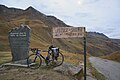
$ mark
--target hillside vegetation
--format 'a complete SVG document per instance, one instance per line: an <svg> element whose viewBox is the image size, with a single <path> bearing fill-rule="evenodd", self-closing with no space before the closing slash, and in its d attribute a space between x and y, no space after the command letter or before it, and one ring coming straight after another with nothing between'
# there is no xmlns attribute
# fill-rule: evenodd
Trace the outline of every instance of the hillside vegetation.
<svg viewBox="0 0 120 80"><path fill-rule="evenodd" d="M115 61L120 62L120 51L115 51L117 52L114 52L108 55L100 57L102 58L111 60Z"/></svg>
<svg viewBox="0 0 120 80"><path fill-rule="evenodd" d="M9 8L3 5L0 5L0 51L10 51L8 40L8 33L11 29L15 27L19 27L22 23L23 24L29 25L32 30L31 32L30 43L30 47L34 47L42 49L46 49L51 44L53 44L57 46L66 51L68 51L72 53L83 53L83 38L78 38L60 39L53 39L52 36L52 27L73 27L66 24L62 21L53 16L49 16L42 13L38 11L32 7L30 7L24 10L15 8ZM120 42L119 38L118 40L108 38L108 37L101 33L91 32L87 32L87 53L94 56L99 56L111 53L115 51L116 51L120 50Z"/></svg>

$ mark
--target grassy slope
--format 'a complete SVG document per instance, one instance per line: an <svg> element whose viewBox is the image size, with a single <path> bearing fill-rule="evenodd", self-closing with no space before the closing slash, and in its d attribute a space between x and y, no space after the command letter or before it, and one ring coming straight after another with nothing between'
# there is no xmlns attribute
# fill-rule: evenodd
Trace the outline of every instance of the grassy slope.
<svg viewBox="0 0 120 80"><path fill-rule="evenodd" d="M8 32L14 27L18 26L22 23L24 23L28 25L29 25L32 30L31 32L30 43L30 47L34 47L43 48L43 49L48 47L52 42L53 40L53 44L54 44L64 50L71 51L69 52L76 53L83 53L83 40L79 38L73 39L74 38L70 39L52 39L52 30L50 26L54 24L52 24L44 23L44 22L38 19L31 19L27 18L23 15L17 17L16 18L9 21L5 21L5 19L1 18L0 19L0 51L8 51L10 50L8 42ZM87 52L92 55L95 56L101 56L108 53L118 50L119 50L119 45L111 42L111 41L104 39L100 37L94 37L88 36L87 39Z"/></svg>
<svg viewBox="0 0 120 80"><path fill-rule="evenodd" d="M52 39L54 42L53 43L57 46L58 46L63 49L66 50L73 52L77 52L75 51L80 52L76 50L82 49L82 45L79 41L78 39L56 39L53 40L51 34L52 34L52 29L43 23L42 21L38 20L31 20L23 18L19 18L21 19L16 19L8 22L4 21L2 23L2 19L0 22L0 51L7 51L5 50L9 51L10 50L9 48L8 39L7 35L8 37L8 33L13 27L18 26L22 23L25 23L29 25L32 30L31 32L30 43L30 47L46 48L52 43ZM75 45L79 43L79 44L81 45L77 46Z"/></svg>
<svg viewBox="0 0 120 80"><path fill-rule="evenodd" d="M114 52L108 55L100 57L102 58L111 60L115 61L120 62L120 51L115 51L117 52Z"/></svg>
<svg viewBox="0 0 120 80"><path fill-rule="evenodd" d="M8 8L2 5L0 9L1 9L0 18L0 51L7 51L11 50L9 48L8 40L7 35L8 37L8 31L12 29L14 27L20 26L21 22L22 23L29 25L32 30L31 34L30 43L30 47L46 48L52 43L52 27L68 27L68 25L67 25L62 21L53 16L48 16L38 11L31 7L27 8L26 10L22 10L14 8ZM119 42L115 40L111 41L111 39L107 38L103 35L94 33L88 33L87 36L87 52L92 55L95 56L99 56L115 51L119 50L120 48ZM83 53L83 40L79 38L75 39L71 38L73 39L54 39L53 42L57 46L64 50L66 50L73 53ZM7 10L6 11L6 12L3 11Z"/></svg>
<svg viewBox="0 0 120 80"><path fill-rule="evenodd" d="M3 73L3 75L0 74L0 78L3 80L11 79L22 80L34 80L36 77L36 80L40 79L47 80L74 80L74 77L68 76L69 75L64 75L60 73L53 71L53 69L49 67L45 66L41 67L39 69L35 70L34 70L23 68L15 67L11 68L13 67L9 67L3 68L6 70L3 70L1 69L0 73ZM72 64L76 65L80 62L78 61L83 61L83 56L81 54L77 54L69 53L65 51L62 50L61 52L63 53L65 58L65 62L68 62ZM11 56L10 52L0 52L0 64L11 61ZM16 75L13 74L18 74ZM44 54L43 52L42 54Z"/></svg>
<svg viewBox="0 0 120 80"><path fill-rule="evenodd" d="M29 77L28 80L31 80L35 78L40 78L42 77L37 77L42 75L44 76L43 78L48 78L45 80L71 80L69 79L73 80L72 78L74 77L64 75L56 72L51 69L53 68L45 67L46 66L42 67L37 70L32 70L24 68L20 68L14 67L16 68L9 68L8 66L7 71L5 68L5 71L0 71L0 73L4 73L7 72L6 74L2 75L0 75L1 78L5 80L9 79L16 78L16 80L23 80L23 79L27 80L27 77ZM65 62L66 62L70 63L74 65L78 65L80 62L83 63L83 55L81 54L75 54L67 52L67 51L62 50L60 51L64 54ZM88 60L87 61L87 69L91 70L89 71L92 75L93 76L98 80L105 80L103 75L101 74L96 70L94 70L96 69L92 67ZM11 53L9 52L0 52L0 64L11 61ZM15 74L17 74L16 76L12 76ZM47 53L43 53L41 54L45 54ZM32 73L33 77L31 75ZM89 57L88 55L87 58ZM12 71L12 75L11 73ZM7 76L8 75L10 76ZM5 77L6 76L8 77ZM18 76L20 77L17 77ZM61 77L62 76L64 77Z"/></svg>

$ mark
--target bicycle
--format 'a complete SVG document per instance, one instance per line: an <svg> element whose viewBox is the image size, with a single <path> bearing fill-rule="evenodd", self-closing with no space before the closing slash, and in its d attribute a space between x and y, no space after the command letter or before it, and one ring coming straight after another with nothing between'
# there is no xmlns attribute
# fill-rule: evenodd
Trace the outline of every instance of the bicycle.
<svg viewBox="0 0 120 80"><path fill-rule="evenodd" d="M59 66L63 63L64 59L64 57L62 53L60 53L59 48L52 48L49 50L40 50L37 48L31 48L31 51L36 54L31 54L27 59L27 64L29 68L36 69L40 67L42 63L42 58L44 60L47 66L50 65L55 66ZM47 52L47 56L45 57L39 52Z"/></svg>

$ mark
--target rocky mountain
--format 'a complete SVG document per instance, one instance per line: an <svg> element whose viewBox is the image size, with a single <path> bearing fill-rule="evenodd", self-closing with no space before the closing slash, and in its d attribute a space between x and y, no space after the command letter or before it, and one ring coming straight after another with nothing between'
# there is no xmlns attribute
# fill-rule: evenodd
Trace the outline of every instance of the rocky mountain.
<svg viewBox="0 0 120 80"><path fill-rule="evenodd" d="M15 8L9 8L3 5L0 5L0 51L3 51L10 50L9 48L8 39L7 34L8 36L8 31L12 29L12 28L20 25L21 24L26 24L30 26L32 30L31 34L30 47L37 47L41 49L45 49L48 48L48 45L52 44L52 43L57 46L64 50L75 53L83 53L83 40L82 38L58 39L53 39L52 36L52 27L73 27L66 24L62 21L55 17L54 16L46 15L40 12L32 7L31 6L24 10ZM120 50L120 40L118 39L111 39L106 36L105 35L101 33L91 32L87 32L87 53L88 53L94 56L98 56L111 53L115 51L116 51Z"/></svg>

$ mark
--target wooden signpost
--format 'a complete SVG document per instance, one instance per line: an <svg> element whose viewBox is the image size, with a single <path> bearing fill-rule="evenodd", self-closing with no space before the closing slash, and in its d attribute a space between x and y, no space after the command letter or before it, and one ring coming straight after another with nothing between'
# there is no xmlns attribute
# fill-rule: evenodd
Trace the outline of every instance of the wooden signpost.
<svg viewBox="0 0 120 80"><path fill-rule="evenodd" d="M67 38L80 37L84 37L85 35L85 27L54 27L53 30L53 38Z"/></svg>
<svg viewBox="0 0 120 80"><path fill-rule="evenodd" d="M86 80L86 34L85 27L53 27L53 38L69 38L82 37L84 38L84 80Z"/></svg>

